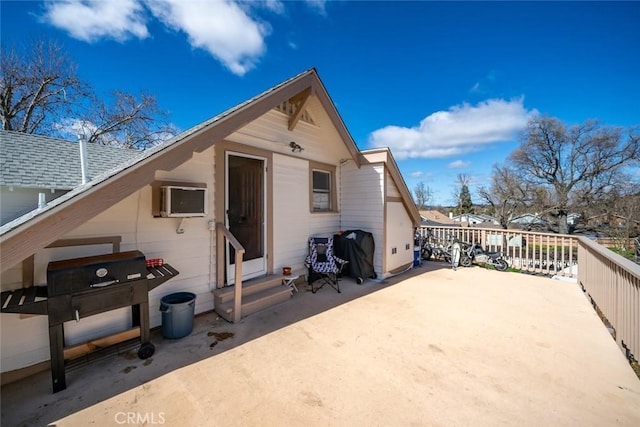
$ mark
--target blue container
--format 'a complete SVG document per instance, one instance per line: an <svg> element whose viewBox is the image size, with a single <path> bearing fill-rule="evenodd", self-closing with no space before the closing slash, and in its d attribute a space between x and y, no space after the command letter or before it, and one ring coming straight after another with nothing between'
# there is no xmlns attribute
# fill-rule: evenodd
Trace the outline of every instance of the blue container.
<svg viewBox="0 0 640 427"><path fill-rule="evenodd" d="M190 334L193 329L193 324L196 294L186 292L180 292L165 296L161 299L160 310L162 313L162 325L161 329L163 337L167 339L177 339L182 338Z"/></svg>
<svg viewBox="0 0 640 427"><path fill-rule="evenodd" d="M414 249L414 253L413 266L416 267L421 265L421 250L419 246L415 246Z"/></svg>

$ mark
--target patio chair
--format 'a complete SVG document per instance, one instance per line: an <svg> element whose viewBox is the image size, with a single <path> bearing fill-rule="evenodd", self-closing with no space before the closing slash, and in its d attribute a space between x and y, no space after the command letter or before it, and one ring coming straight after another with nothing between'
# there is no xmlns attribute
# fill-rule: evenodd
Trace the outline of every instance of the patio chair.
<svg viewBox="0 0 640 427"><path fill-rule="evenodd" d="M333 248L333 238L311 237L309 240L309 254L305 260L305 265L308 269L308 283L311 287L312 293L316 293L320 289L327 284L334 288L340 294L339 280L339 276L346 261L334 255Z"/></svg>

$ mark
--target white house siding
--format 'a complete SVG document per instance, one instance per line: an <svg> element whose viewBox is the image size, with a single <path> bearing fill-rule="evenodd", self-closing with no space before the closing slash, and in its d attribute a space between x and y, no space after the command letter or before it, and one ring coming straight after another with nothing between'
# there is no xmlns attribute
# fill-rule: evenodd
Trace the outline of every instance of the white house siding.
<svg viewBox="0 0 640 427"><path fill-rule="evenodd" d="M273 192L274 216L273 220L274 234L274 243L273 266L276 273L283 265L301 269L308 250L308 237L313 236L331 236L340 230L340 213L310 213L310 204L309 161L336 166L336 175L337 191L340 192L340 160L351 156L335 128L316 101L311 99L308 110L313 112L314 119L318 125L313 125L300 120L293 131L288 131L288 116L278 111L271 111L250 123L226 138L227 140L273 152ZM301 153L293 153L288 144L293 141L304 149ZM338 192L337 199L340 206L340 196Z"/></svg>
<svg viewBox="0 0 640 427"><path fill-rule="evenodd" d="M413 225L410 217L403 203L399 201L391 201L401 198L401 194L390 173L386 170L386 193L387 201L386 210L387 258L387 270L391 271L413 262ZM392 254L391 248L397 248L396 254Z"/></svg>
<svg viewBox="0 0 640 427"><path fill-rule="evenodd" d="M22 287L22 268L21 264L18 264L13 267L6 270L0 273L0 287L2 291L17 289Z"/></svg>
<svg viewBox="0 0 640 427"><path fill-rule="evenodd" d="M400 198L401 194L393 180L390 173L386 170L386 197L389 198Z"/></svg>
<svg viewBox="0 0 640 427"><path fill-rule="evenodd" d="M387 270L392 271L413 262L413 226L410 218L402 202L387 202L387 226L386 230L387 236ZM396 248L396 254L392 253L392 248Z"/></svg>
<svg viewBox="0 0 640 427"><path fill-rule="evenodd" d="M370 167L356 173L348 179L359 179L349 197L336 194L341 212L313 214L309 210L309 160L336 166L336 181L339 192L346 179L341 176L340 161L351 157L339 134L315 98L308 105L318 126L299 121L293 132L288 130L288 117L273 110L231 135L226 139L273 152L273 184L274 270L286 265L300 268L308 251L307 240L309 236L331 236L342 228L357 228L373 232L378 246L382 244L383 166ZM185 221L183 234L176 234L179 218L153 218L152 213L152 189L148 185L63 237L76 238L118 235L122 237L121 251L139 249L148 258L162 258L178 270L181 274L150 292L150 323L152 328L161 324L160 299L167 294L179 291L194 292L197 296L195 311L199 313L213 308L212 290L215 286L215 235L207 223L214 220L215 188L214 183L215 169L214 148L195 154L191 160L171 171L156 171L156 180L206 183L208 190L208 215L203 218L190 218ZM1 371L6 372L49 360L47 316L35 316L21 319L20 315L2 314ZM67 345L125 329L130 321L130 310L126 308L82 319L79 323L65 325ZM46 283L46 265L50 261L107 252L107 248L76 247L50 249L36 253L36 283ZM3 273L3 290L21 287L21 269L17 267ZM340 204L349 199L347 208L354 220L341 223L344 209ZM305 149L300 153L292 153L289 144L292 140ZM382 254L376 251L376 272L382 269ZM368 184L366 176L373 177L374 185ZM222 195L216 202L223 203Z"/></svg>
<svg viewBox="0 0 640 427"><path fill-rule="evenodd" d="M63 237L74 238L118 235L122 237L121 251L139 249L148 258L162 258L178 270L181 274L150 292L150 323L152 328L161 324L160 299L167 294L179 291L188 291L197 295L195 309L196 313L213 309L213 304L210 283L215 262L212 233L208 228L208 220L213 218L214 189L213 157L214 149L195 154L191 160L169 172L161 171L156 174L156 179L206 183L209 190L208 207L209 216L202 218L188 218L184 224L184 234L176 234L179 218L153 218L152 213L152 194L150 186L145 187L89 221ZM1 360L2 373L35 364L49 359L48 325L46 316L34 316L21 319L19 314L2 314L0 343L2 347ZM66 345L72 344L123 330L130 324L130 309L123 308L65 324ZM46 267L49 261L92 255L111 251L106 247L84 247L46 249L37 253L35 259L35 284L46 284ZM14 268L4 273L2 290L20 287L20 268Z"/></svg>
<svg viewBox="0 0 640 427"><path fill-rule="evenodd" d="M273 203L274 207L273 224L274 251L273 258L274 271L278 271L284 266L290 266L296 269L301 269L307 252L307 241L310 232L309 189L309 161L282 155L273 155Z"/></svg>
<svg viewBox="0 0 640 427"><path fill-rule="evenodd" d="M347 162L341 168L342 177L341 210L341 226L342 230L358 229L373 233L375 246L374 259L374 269L378 276L384 276L383 259L383 254L385 250L384 219L384 208L385 168L384 164L363 165L359 170L352 162Z"/></svg>
<svg viewBox="0 0 640 427"><path fill-rule="evenodd" d="M288 130L288 117L283 113L276 111L271 111L263 116L253 121L228 137L227 140L260 148L289 156L308 159L318 162L334 165L338 164L340 159L350 158L350 154L335 128L329 124L319 127L299 120L293 132ZM293 141L304 149L299 153L292 153L289 143ZM315 113L319 116L326 114L322 111Z"/></svg>

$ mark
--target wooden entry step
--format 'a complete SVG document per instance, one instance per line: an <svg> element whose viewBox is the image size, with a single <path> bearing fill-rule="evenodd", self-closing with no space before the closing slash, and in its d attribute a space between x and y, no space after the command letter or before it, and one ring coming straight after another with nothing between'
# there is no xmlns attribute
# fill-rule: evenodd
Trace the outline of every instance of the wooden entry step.
<svg viewBox="0 0 640 427"><path fill-rule="evenodd" d="M292 295L292 288L282 285L282 275L268 275L243 282L242 297L242 317L246 316L288 300ZM214 300L214 310L227 321L233 322L234 314L234 298L235 286L213 290Z"/></svg>

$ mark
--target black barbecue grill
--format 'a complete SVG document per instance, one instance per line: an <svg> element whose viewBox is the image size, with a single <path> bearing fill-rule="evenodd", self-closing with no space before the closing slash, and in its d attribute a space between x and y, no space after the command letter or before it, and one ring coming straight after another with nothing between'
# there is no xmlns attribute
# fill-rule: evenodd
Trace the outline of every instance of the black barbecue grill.
<svg viewBox="0 0 640 427"><path fill-rule="evenodd" d="M66 389L65 370L65 359L70 359L94 350L98 339L82 345L64 348L64 322L81 319L85 317L131 305L132 313L132 329L116 335L114 339L106 342L113 344L139 336L141 344L137 355L143 360L153 355L155 349L150 340L148 292L180 273L167 264L148 267L144 255L139 251L129 251L53 262L49 263L47 270L47 287L37 286L1 293L1 311L5 313L17 313L43 315L48 315L53 393Z"/></svg>

